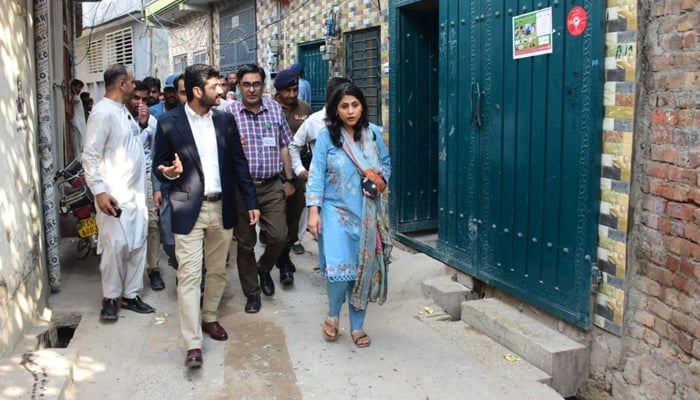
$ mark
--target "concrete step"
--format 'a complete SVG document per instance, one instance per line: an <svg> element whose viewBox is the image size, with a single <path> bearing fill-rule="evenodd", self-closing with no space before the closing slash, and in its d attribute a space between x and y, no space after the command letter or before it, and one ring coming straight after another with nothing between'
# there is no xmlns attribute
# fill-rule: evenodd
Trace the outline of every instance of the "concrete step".
<svg viewBox="0 0 700 400"><path fill-rule="evenodd" d="M462 305L461 319L470 326L482 332L490 338L504 346L551 376L551 387L565 397L574 396L577 390L588 375L589 365L589 353L585 346L525 315L513 307L496 298L487 298L478 300L464 301Z"/></svg>
<svg viewBox="0 0 700 400"><path fill-rule="evenodd" d="M423 293L426 298L430 298L454 320L459 320L461 317L461 311L462 303L470 298L472 292L469 288L462 284L445 275L441 275L422 282Z"/></svg>

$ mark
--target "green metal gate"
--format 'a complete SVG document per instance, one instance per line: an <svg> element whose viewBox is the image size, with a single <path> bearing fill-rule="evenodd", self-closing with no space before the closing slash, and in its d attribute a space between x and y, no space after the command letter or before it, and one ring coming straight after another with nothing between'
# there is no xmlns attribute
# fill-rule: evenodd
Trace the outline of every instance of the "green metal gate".
<svg viewBox="0 0 700 400"><path fill-rule="evenodd" d="M309 82L311 87L312 97L311 106L314 112L320 110L325 104L326 93L325 93L327 82L329 78L329 70L328 61L322 59L322 54L319 47L325 42L321 40L302 44L298 48L299 60L304 66L304 73L305 77Z"/></svg>
<svg viewBox="0 0 700 400"><path fill-rule="evenodd" d="M405 34L415 23L410 16L413 10L426 5L437 8L439 25L438 142L438 170L437 241L428 252L449 264L583 327L590 326L591 273L596 257L602 117L602 66L604 46L604 2L595 0L542 2L502 0L476 1L396 1L393 32ZM526 30L514 18L533 11L545 12L551 6L551 53L514 60L516 33L525 37ZM413 156L402 149L402 142L411 135L397 119L391 139L401 153L393 153L396 166ZM566 27L576 5L584 8L587 27L581 36ZM409 63L410 52L397 44L391 58L393 65ZM392 192L397 214L406 213L411 207L404 194ZM393 82L400 88L412 78L394 70ZM407 103L402 96L391 113L398 113ZM398 181L411 180L413 176L404 178L397 170Z"/></svg>

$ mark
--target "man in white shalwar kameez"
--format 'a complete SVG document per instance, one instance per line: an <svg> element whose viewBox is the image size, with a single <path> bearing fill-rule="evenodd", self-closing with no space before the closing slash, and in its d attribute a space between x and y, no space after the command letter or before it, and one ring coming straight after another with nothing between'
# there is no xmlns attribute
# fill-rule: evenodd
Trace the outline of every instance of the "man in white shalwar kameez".
<svg viewBox="0 0 700 400"><path fill-rule="evenodd" d="M98 251L101 255L100 269L102 278L103 297L101 315L102 320L117 320L119 298L121 307L141 313L155 312L153 308L140 299L139 292L142 288L146 256L147 221L146 190L146 169L144 152L139 130L132 130L131 117L125 105L132 95L135 84L133 72L120 64L113 64L104 73L106 96L95 105L88 119L82 159L87 183L95 197L97 211L96 220L99 230Z"/></svg>

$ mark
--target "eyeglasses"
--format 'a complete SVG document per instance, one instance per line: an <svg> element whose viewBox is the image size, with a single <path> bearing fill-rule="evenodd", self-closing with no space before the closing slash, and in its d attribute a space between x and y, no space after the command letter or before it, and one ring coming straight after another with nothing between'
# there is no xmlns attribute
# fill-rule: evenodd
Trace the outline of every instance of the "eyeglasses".
<svg viewBox="0 0 700 400"><path fill-rule="evenodd" d="M262 82L258 81L252 83L248 82L244 82L240 83L241 87L246 90L249 90L251 87L257 90L261 88L263 84Z"/></svg>

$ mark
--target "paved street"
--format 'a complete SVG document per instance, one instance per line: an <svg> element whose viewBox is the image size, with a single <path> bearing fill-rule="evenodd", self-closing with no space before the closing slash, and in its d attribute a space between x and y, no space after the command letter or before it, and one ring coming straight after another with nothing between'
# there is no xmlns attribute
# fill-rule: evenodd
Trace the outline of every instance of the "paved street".
<svg viewBox="0 0 700 400"><path fill-rule="evenodd" d="M396 249L390 273L389 300L382 306L371 304L365 327L372 340L371 348L359 349L353 345L347 327L347 313L341 314L341 335L336 343L325 342L321 334L321 325L327 310L326 299L318 266L316 243L306 237L306 255L291 255L298 268L294 287L284 288L277 283L278 273L274 271L277 293L271 298L263 297L263 309L257 314L243 313L244 302L234 262L228 268L229 280L220 311L220 320L231 337L224 343L205 337L203 348L204 367L189 372L184 366L185 351L179 333L174 271L160 257L167 289L157 292L145 287L142 298L157 309L156 314L142 315L123 309L116 324L102 324L98 319L101 295L97 257L93 256L83 261L75 260L74 243L63 241L63 289L49 299L54 316L81 315L81 321L68 348L78 352L74 373L74 383L66 389L65 397L69 399L370 399L561 399L549 387L533 382L519 382L493 368L486 368L464 349L471 344L460 341L459 330L467 326L459 322L449 322L436 306L420 292L423 279L445 273L442 265L422 254L412 254ZM425 307L436 308L433 314L426 313ZM235 260L235 242L230 260Z"/></svg>

